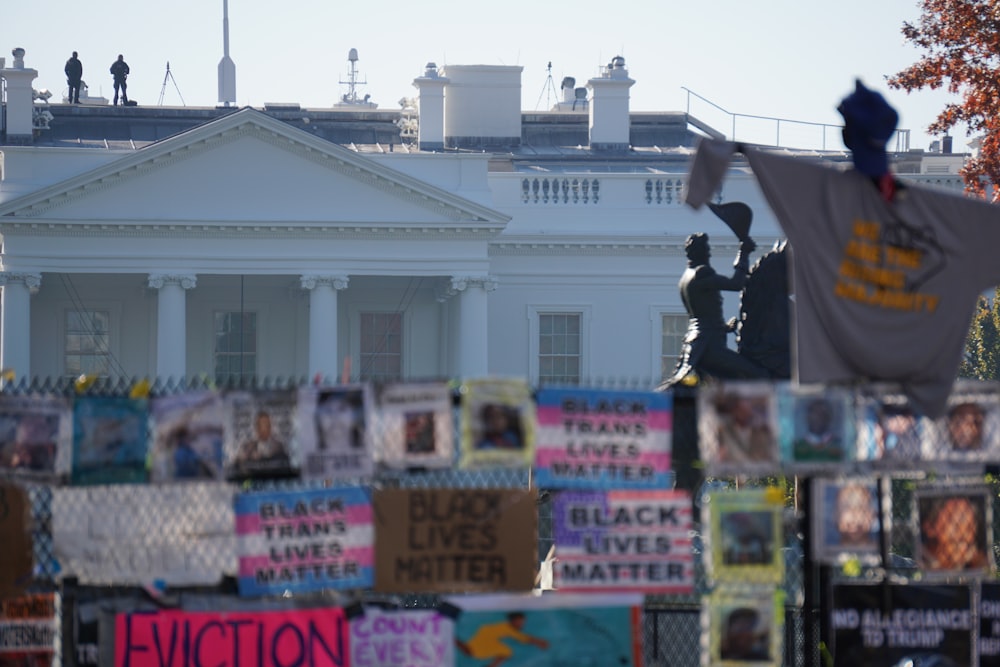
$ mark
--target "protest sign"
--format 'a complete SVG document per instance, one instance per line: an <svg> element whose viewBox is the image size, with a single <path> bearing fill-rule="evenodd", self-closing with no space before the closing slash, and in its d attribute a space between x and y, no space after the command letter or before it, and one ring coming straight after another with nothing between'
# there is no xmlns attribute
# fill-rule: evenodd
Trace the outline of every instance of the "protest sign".
<svg viewBox="0 0 1000 667"><path fill-rule="evenodd" d="M140 612L120 614L116 617L115 640L115 667L142 667L153 664L163 667L187 667L191 665L223 665L265 667L345 667L350 664L348 653L349 632L343 608L320 608L254 612L231 611L225 612L194 612L174 611Z"/></svg>
<svg viewBox="0 0 1000 667"><path fill-rule="evenodd" d="M880 585L846 584L834 586L830 625L832 631L835 667L856 667L860 665L920 664L972 665L972 625L971 591L968 585L884 584Z"/></svg>
<svg viewBox="0 0 1000 667"><path fill-rule="evenodd" d="M369 587L372 582L373 550L372 513L366 490L359 487L337 487L296 491L270 491L238 494L235 501L236 525L239 559L239 590L241 595L249 595Z"/></svg>
<svg viewBox="0 0 1000 667"><path fill-rule="evenodd" d="M471 488L466 489L387 489L375 491L373 498L375 525L375 589L380 592L409 593L433 592L518 591L530 590L534 586L537 552L536 544L537 528L536 491L531 489Z"/></svg>
<svg viewBox="0 0 1000 667"><path fill-rule="evenodd" d="M915 551L917 563L927 576L947 576L951 574L984 575L993 570L992 525L992 492L985 486L980 485L964 487L949 483L919 487L914 495L914 516L916 517L918 538Z"/></svg>
<svg viewBox="0 0 1000 667"><path fill-rule="evenodd" d="M454 665L454 621L432 610L402 610L386 611L373 607L366 607L363 614L350 620L350 651L352 667L437 667Z"/></svg>
<svg viewBox="0 0 1000 667"><path fill-rule="evenodd" d="M671 466L672 394L665 392L616 391L578 389L542 389L537 395L537 444L535 460L536 480L541 488L663 488L668 486Z"/></svg>
<svg viewBox="0 0 1000 667"><path fill-rule="evenodd" d="M781 462L789 468L803 472L829 470L853 461L855 457L855 417L853 407L853 393L842 388L780 384L776 391Z"/></svg>
<svg viewBox="0 0 1000 667"><path fill-rule="evenodd" d="M19 596L5 600L0 605L0 664L22 664L40 667L46 667L51 664L54 657L57 631L55 597L52 593Z"/></svg>
<svg viewBox="0 0 1000 667"><path fill-rule="evenodd" d="M243 391L228 392L224 396L224 462L227 478L232 479L287 477L295 474L296 462L293 455L292 445L296 415L297 395L294 390L264 390L255 392Z"/></svg>
<svg viewBox="0 0 1000 667"><path fill-rule="evenodd" d="M194 482L185 484L149 486L118 485L83 488L53 488L52 531L53 546L64 576L77 576L81 583L104 584L147 584L158 580L171 585L215 584L223 573L233 574L236 570L233 503L233 487L228 484Z"/></svg>
<svg viewBox="0 0 1000 667"><path fill-rule="evenodd" d="M148 421L148 401L144 399L133 399L125 397L80 396L73 402L73 451L71 480L75 484L143 483L147 481Z"/></svg>
<svg viewBox="0 0 1000 667"><path fill-rule="evenodd" d="M693 592L694 566L690 532L692 525L690 494L682 491L564 491L555 496L553 514L557 560L555 564L555 587L560 591L632 591L653 594L675 594Z"/></svg>
<svg viewBox="0 0 1000 667"><path fill-rule="evenodd" d="M702 599L702 627L707 630L708 647L706 664L711 667L744 664L779 667L782 663L783 593L767 587L762 587L757 590L732 590L722 587Z"/></svg>
<svg viewBox="0 0 1000 667"><path fill-rule="evenodd" d="M29 513L29 495L17 485L0 481L0 542L3 546L0 550L0 600L22 592L31 580L33 563Z"/></svg>
<svg viewBox="0 0 1000 667"><path fill-rule="evenodd" d="M302 458L302 475L306 478L347 480L370 476L373 469L373 461L370 432L372 403L370 386L365 384L328 387L303 387L299 391L296 431L298 443Z"/></svg>
<svg viewBox="0 0 1000 667"><path fill-rule="evenodd" d="M811 546L814 559L822 563L835 564L854 558L869 564L877 564L880 558L880 531L878 490L875 479L855 477L840 479L816 478L812 480L814 492L811 513L812 539ZM885 505L882 524L887 535L891 529L890 495L886 494L882 499Z"/></svg>
<svg viewBox="0 0 1000 667"><path fill-rule="evenodd" d="M452 392L446 383L388 384L379 390L373 430L377 437L375 441L375 458L389 468L443 468L452 466L455 451L452 409Z"/></svg>
<svg viewBox="0 0 1000 667"><path fill-rule="evenodd" d="M167 482L176 480L223 479L223 408L221 396L215 391L197 391L152 398L150 407L152 432L150 472L150 482Z"/></svg>
<svg viewBox="0 0 1000 667"><path fill-rule="evenodd" d="M728 381L700 388L698 394L698 426L700 455L712 475L766 473L775 471L778 467L777 409L773 383L760 381Z"/></svg>
<svg viewBox="0 0 1000 667"><path fill-rule="evenodd" d="M485 664L501 664L505 667L528 667L536 665L583 665L594 664L638 667L642 665L642 596L633 594L559 594L553 595L476 595L448 598L447 602L458 610L455 625L455 667L479 667Z"/></svg>
<svg viewBox="0 0 1000 667"><path fill-rule="evenodd" d="M533 464L535 446L535 405L530 388L525 380L509 378L485 378L465 381L461 387L461 448L460 467L466 468L485 467L527 467Z"/></svg>
<svg viewBox="0 0 1000 667"><path fill-rule="evenodd" d="M979 663L980 667L1000 667L1000 583L982 582L979 604L979 634L978 643Z"/></svg>
<svg viewBox="0 0 1000 667"><path fill-rule="evenodd" d="M736 491L719 491L708 494L708 503L702 507L708 516L705 522L709 527L704 546L708 573L717 581L756 583L781 583L784 574L782 516L784 497L780 488L772 487L766 489L748 489Z"/></svg>
<svg viewBox="0 0 1000 667"><path fill-rule="evenodd" d="M66 399L59 397L1 395L0 400L0 470L8 470L19 477L50 479L68 474L72 443L72 414Z"/></svg>

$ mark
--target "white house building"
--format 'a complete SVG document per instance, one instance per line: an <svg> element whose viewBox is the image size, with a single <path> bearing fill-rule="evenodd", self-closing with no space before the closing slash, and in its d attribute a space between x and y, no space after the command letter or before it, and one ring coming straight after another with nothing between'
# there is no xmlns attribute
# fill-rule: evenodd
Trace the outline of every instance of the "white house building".
<svg viewBox="0 0 1000 667"><path fill-rule="evenodd" d="M400 112L363 108L302 109L295 105L254 108L152 108L41 104L31 87L36 74L16 51L11 67L0 66L5 89L4 126L0 135L0 207L2 310L0 365L20 377L65 377L84 373L128 377L339 377L347 365L352 378L380 379L513 375L540 381L630 380L649 386L670 371L688 320L677 291L688 233L709 232L717 269L728 270L738 245L732 233L709 213L689 210L681 200L689 160L700 135L724 136L685 112L635 113L629 110L630 79L622 57L580 88L564 80L564 99L547 113L521 111L521 67L429 65L414 81L419 96L419 130L416 142L401 139ZM747 170L736 165L722 197L749 202L756 214L752 232L762 253L781 233ZM960 188L953 159L917 153L897 156L897 170ZM847 160L844 152L805 152L802 159Z"/></svg>

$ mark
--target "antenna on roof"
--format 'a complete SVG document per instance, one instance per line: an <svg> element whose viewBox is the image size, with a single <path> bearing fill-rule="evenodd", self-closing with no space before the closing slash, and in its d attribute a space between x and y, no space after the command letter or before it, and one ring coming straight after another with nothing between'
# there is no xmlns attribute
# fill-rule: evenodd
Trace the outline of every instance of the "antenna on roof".
<svg viewBox="0 0 1000 667"><path fill-rule="evenodd" d="M366 94L362 99L358 99L357 88L358 85L367 85L367 80L359 81L357 69L358 53L356 47L349 50L348 58L350 65L348 80L338 82L341 84L348 85L348 90L334 106L338 107L349 106L357 106L371 108L376 108L378 105L370 101L370 95Z"/></svg>
<svg viewBox="0 0 1000 667"><path fill-rule="evenodd" d="M229 54L229 33L228 0L223 0L223 30L224 54L218 65L218 102L226 107L236 103L235 65Z"/></svg>
<svg viewBox="0 0 1000 667"><path fill-rule="evenodd" d="M558 93L554 85L552 74L552 64L550 60L547 65L547 78L542 91L536 104L535 110L537 111L541 103L542 96L546 96L546 109L552 109L552 97L555 96L558 100Z"/></svg>
<svg viewBox="0 0 1000 667"><path fill-rule="evenodd" d="M169 61L166 62L166 70L158 102L158 106L162 106L168 79L172 82L182 102L182 106L187 106L173 76L170 69Z"/></svg>

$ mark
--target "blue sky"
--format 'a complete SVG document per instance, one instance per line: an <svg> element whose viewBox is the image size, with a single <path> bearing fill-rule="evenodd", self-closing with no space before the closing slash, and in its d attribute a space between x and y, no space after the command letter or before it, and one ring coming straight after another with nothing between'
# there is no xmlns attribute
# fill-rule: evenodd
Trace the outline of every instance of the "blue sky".
<svg viewBox="0 0 1000 667"><path fill-rule="evenodd" d="M694 97L688 99L685 87L729 112L839 125L836 103L852 90L855 77L883 93L901 114L900 127L912 130L911 148L928 148L926 128L946 102L959 100L940 90L908 94L888 89L883 80L916 60L920 52L902 41L901 24L919 18L917 0L844 0L834 3L805 0L704 0L700 2L665 0L576 1L571 3L518 0L474 3L440 0L366 2L229 0L230 52L236 64L237 104L260 106L268 102L296 102L305 107L330 107L347 89L348 51L359 50L358 73L368 83L358 88L382 108L396 109L400 98L417 94L411 83L428 63L523 65L521 109L545 109L548 62L556 88L564 76L574 76L580 86L616 55L624 55L632 79L632 111L687 111L731 134L733 118ZM222 0L172 0L166 4L139 0L48 0L43 3L21 0L3 3L0 13L0 54L9 58L13 46L26 48L26 65L40 71L34 87L50 89L59 100L66 89L62 68L71 51L78 50L92 94L112 95L109 65L120 52L130 65L129 94L143 106L157 105L162 91L164 105L214 106L217 102L217 66L223 54ZM736 130L741 140L774 143L776 124L737 119ZM784 124L782 142L820 145L821 132ZM839 136L831 131L826 137L827 148L841 148ZM966 140L962 131L955 138L955 150L964 150ZM174 77L164 88L167 61Z"/></svg>

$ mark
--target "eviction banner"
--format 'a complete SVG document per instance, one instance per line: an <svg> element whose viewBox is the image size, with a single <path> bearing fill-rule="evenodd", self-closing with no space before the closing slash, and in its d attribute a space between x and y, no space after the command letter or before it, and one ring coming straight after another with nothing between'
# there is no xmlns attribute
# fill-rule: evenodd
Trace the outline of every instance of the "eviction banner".
<svg viewBox="0 0 1000 667"><path fill-rule="evenodd" d="M692 507L690 495L682 491L564 491L555 498L553 514L557 560L554 567L556 588L560 591L607 591L679 594L693 592L694 564L690 532L692 527Z"/></svg>
<svg viewBox="0 0 1000 667"><path fill-rule="evenodd" d="M520 489L477 488L473 489L390 489L375 491L373 498L375 525L375 589L380 592L404 593L498 591L527 591L534 587L537 553L536 542L537 529L536 490Z"/></svg>
<svg viewBox="0 0 1000 667"><path fill-rule="evenodd" d="M376 607L366 607L363 614L350 620L350 650L352 667L439 667L454 665L454 621L433 610L402 610L384 611Z"/></svg>
<svg viewBox="0 0 1000 667"><path fill-rule="evenodd" d="M366 588L372 586L373 536L371 507L366 490L359 487L335 487L297 491L274 491L238 494L235 504L239 560L239 590L241 595L281 594L286 591L304 592L327 589Z"/></svg>
<svg viewBox="0 0 1000 667"><path fill-rule="evenodd" d="M348 653L349 632L344 609L332 608L297 609L256 612L201 612L163 611L120 614L116 617L115 638L115 667L144 667L151 664L166 667L188 667L192 665L223 665L265 667L344 667L350 664Z"/></svg>

